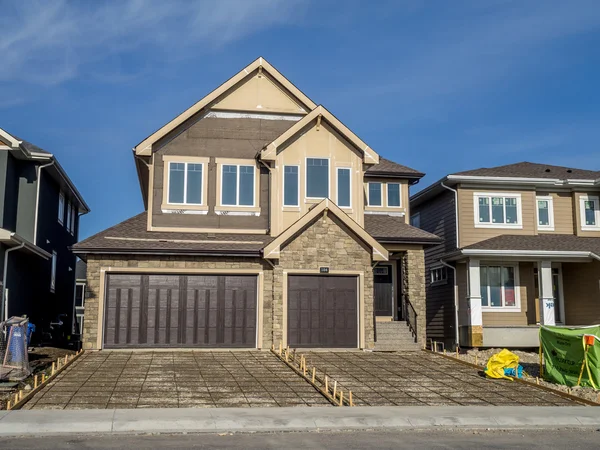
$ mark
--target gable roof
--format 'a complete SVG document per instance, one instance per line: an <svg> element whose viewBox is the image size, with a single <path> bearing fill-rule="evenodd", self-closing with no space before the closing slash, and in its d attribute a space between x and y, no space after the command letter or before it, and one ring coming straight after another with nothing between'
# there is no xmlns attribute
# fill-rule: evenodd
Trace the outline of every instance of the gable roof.
<svg viewBox="0 0 600 450"><path fill-rule="evenodd" d="M387 261L389 258L389 253L384 247L363 228L329 199L325 199L316 205L297 221L266 246L263 253L264 257L270 259L279 259L280 253L280 247L288 241L295 235L311 223L315 219L321 215L329 211L365 243L372 247L372 256L374 261Z"/></svg>
<svg viewBox="0 0 600 450"><path fill-rule="evenodd" d="M527 178L560 179L583 180L594 180L600 178L600 171L595 171L536 163L528 162L520 162L518 163L487 168L482 168L455 173L450 176L471 176L494 177Z"/></svg>
<svg viewBox="0 0 600 450"><path fill-rule="evenodd" d="M295 135L314 120L324 119L343 136L363 153L363 161L367 164L377 164L380 156L324 107L319 105L276 139L265 147L261 152L261 159L267 161L274 161L277 154L277 148L282 145Z"/></svg>
<svg viewBox="0 0 600 450"><path fill-rule="evenodd" d="M409 167L397 163L382 157L379 157L379 164L370 167L365 171L365 176L394 176L406 178L418 179L422 178L425 174Z"/></svg>
<svg viewBox="0 0 600 450"><path fill-rule="evenodd" d="M149 156L152 152L152 145L161 138L181 124L202 110L216 100L230 89L248 77L252 76L255 71L260 69L267 72L288 91L295 96L297 100L305 106L307 110L313 110L317 105L295 86L269 63L264 58L260 57L254 61L228 80L175 118L153 133L137 145L134 150L137 155L144 155Z"/></svg>

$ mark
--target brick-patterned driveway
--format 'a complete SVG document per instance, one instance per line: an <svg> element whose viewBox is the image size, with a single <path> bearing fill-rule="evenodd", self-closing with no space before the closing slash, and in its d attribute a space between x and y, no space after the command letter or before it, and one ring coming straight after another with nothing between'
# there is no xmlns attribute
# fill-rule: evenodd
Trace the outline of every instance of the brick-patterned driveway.
<svg viewBox="0 0 600 450"><path fill-rule="evenodd" d="M439 356L423 352L392 353L348 352L305 352L308 367L317 366L320 375L325 371L333 379L338 381L338 385L345 392L352 389L354 400L357 406L390 406L429 405L433 406L452 405L503 405L560 406L579 405L574 402L542 389L504 380L491 380L484 377L475 369Z"/></svg>
<svg viewBox="0 0 600 450"><path fill-rule="evenodd" d="M283 363L270 353L257 351L229 351L118 352L103 351L86 353L62 372L27 403L22 409L102 409L106 408L213 407L324 406L331 405L312 386L300 378Z"/></svg>

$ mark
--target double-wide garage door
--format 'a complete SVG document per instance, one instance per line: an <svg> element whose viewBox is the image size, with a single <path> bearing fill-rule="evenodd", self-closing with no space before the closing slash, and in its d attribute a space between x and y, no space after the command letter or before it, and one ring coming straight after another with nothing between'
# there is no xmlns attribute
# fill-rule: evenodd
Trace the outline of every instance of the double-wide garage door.
<svg viewBox="0 0 600 450"><path fill-rule="evenodd" d="M105 303L104 348L175 347L202 347L213 348L256 347L257 315L257 277L250 275L137 275L111 274L107 276Z"/></svg>
<svg viewBox="0 0 600 450"><path fill-rule="evenodd" d="M355 348L358 344L358 315L357 276L326 276L288 275L288 346L293 347Z"/></svg>

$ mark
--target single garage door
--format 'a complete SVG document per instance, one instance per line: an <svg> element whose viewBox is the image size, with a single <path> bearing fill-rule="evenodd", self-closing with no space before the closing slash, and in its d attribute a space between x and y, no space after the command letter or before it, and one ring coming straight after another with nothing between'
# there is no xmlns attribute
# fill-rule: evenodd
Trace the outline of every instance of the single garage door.
<svg viewBox="0 0 600 450"><path fill-rule="evenodd" d="M295 347L358 348L358 314L357 277L347 276L319 276L289 275L288 280L288 346Z"/></svg>
<svg viewBox="0 0 600 450"><path fill-rule="evenodd" d="M109 274L107 281L105 304L104 348L204 347L211 348L256 347L257 305L257 276L243 275L139 275Z"/></svg>

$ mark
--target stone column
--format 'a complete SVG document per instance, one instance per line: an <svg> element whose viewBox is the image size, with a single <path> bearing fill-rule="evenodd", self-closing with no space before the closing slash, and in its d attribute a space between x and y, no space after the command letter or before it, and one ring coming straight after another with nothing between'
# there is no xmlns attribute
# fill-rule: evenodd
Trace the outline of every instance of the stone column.
<svg viewBox="0 0 600 450"><path fill-rule="evenodd" d="M470 345L474 347L479 347L483 346L482 302L481 295L480 268L480 260L471 258L468 263L469 297L468 296L469 312L469 325Z"/></svg>
<svg viewBox="0 0 600 450"><path fill-rule="evenodd" d="M552 266L551 261L540 261L538 264L539 292L539 301L540 321L541 325L548 325L555 326L555 302L553 289L552 272Z"/></svg>
<svg viewBox="0 0 600 450"><path fill-rule="evenodd" d="M403 261L405 268L404 272L406 275L405 286L406 290L405 293L408 299L413 306L417 314L417 341L420 346L424 346L426 339L426 304L425 281L425 272L424 251L422 250L407 250L406 257Z"/></svg>

